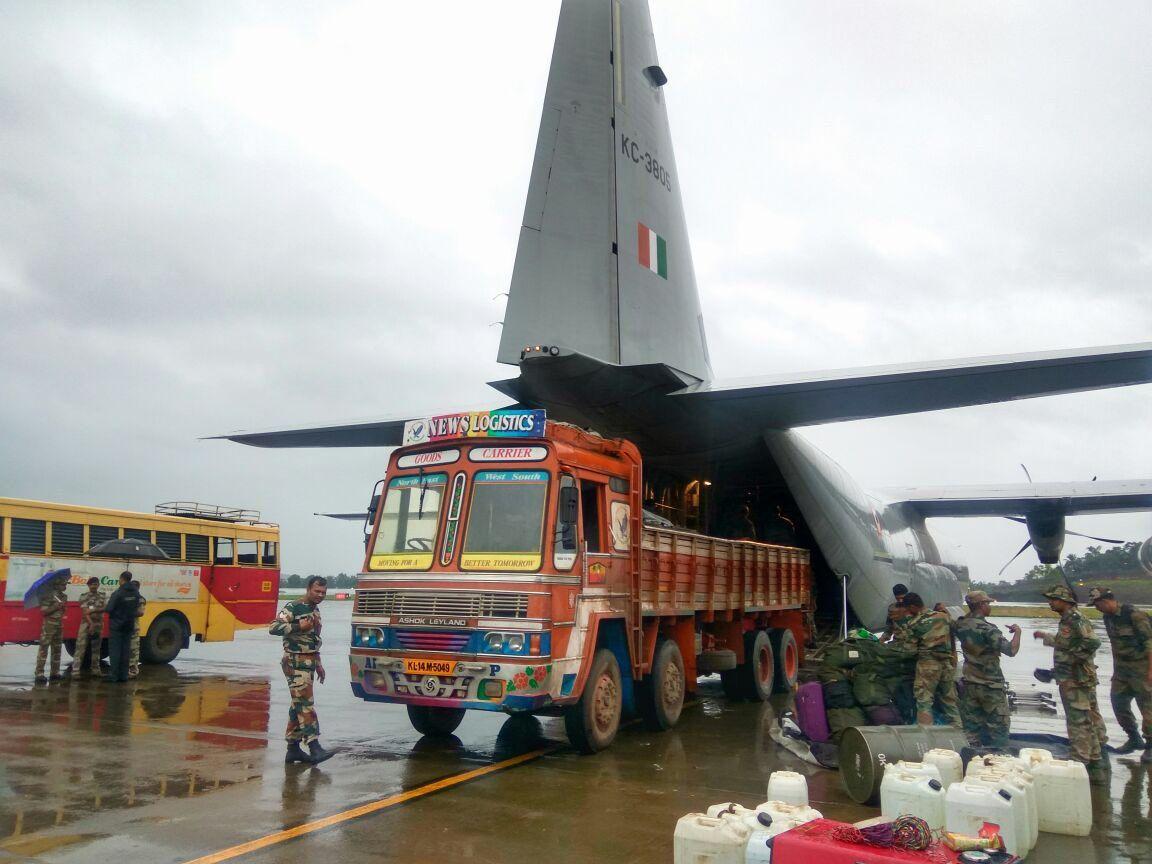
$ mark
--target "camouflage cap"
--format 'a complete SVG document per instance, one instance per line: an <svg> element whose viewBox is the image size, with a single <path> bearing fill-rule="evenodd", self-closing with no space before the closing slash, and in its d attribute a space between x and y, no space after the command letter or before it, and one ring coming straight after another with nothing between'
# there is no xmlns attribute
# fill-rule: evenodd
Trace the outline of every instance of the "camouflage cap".
<svg viewBox="0 0 1152 864"><path fill-rule="evenodd" d="M981 590L974 590L965 595L965 602L970 606L985 602L996 602L987 593Z"/></svg>
<svg viewBox="0 0 1152 864"><path fill-rule="evenodd" d="M1114 595L1112 591L1106 588L1095 587L1091 589L1089 596L1089 602L1093 604L1100 600L1109 600L1114 599Z"/></svg>
<svg viewBox="0 0 1152 864"><path fill-rule="evenodd" d="M1077 598L1067 586L1059 584L1049 586L1043 593L1043 596L1050 599L1055 599L1073 603L1078 603Z"/></svg>

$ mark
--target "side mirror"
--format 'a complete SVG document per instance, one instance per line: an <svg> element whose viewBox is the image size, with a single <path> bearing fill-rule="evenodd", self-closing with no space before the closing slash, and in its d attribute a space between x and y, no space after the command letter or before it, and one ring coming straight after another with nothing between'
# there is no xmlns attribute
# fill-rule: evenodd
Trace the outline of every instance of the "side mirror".
<svg viewBox="0 0 1152 864"><path fill-rule="evenodd" d="M375 522L375 518L381 499L381 494L374 494L367 508L368 521L370 525Z"/></svg>
<svg viewBox="0 0 1152 864"><path fill-rule="evenodd" d="M579 503L578 491L574 486L563 486L559 492L559 514L561 523L573 524L577 523Z"/></svg>

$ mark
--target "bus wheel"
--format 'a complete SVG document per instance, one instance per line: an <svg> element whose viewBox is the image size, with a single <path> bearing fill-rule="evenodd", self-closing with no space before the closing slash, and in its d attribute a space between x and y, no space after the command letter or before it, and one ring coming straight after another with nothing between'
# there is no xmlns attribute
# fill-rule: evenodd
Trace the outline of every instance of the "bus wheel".
<svg viewBox="0 0 1152 864"><path fill-rule="evenodd" d="M787 693L793 690L797 681L800 663L799 652L795 637L791 630L786 628L775 628L768 631L776 663L775 670L775 692Z"/></svg>
<svg viewBox="0 0 1152 864"><path fill-rule="evenodd" d="M745 698L755 701L766 701L773 693L775 674L775 661L771 640L767 632L760 630L745 634L745 662L737 670L741 672Z"/></svg>
<svg viewBox="0 0 1152 864"><path fill-rule="evenodd" d="M654 731L664 731L675 725L679 718L684 704L686 680L683 657L675 641L661 637L656 646L651 671L639 692L639 708L645 727Z"/></svg>
<svg viewBox="0 0 1152 864"><path fill-rule="evenodd" d="M166 664L175 659L183 646L184 634L183 627L177 618L169 614L165 614L158 617L153 621L146 634L141 637L140 644L141 661L151 664Z"/></svg>
<svg viewBox="0 0 1152 864"><path fill-rule="evenodd" d="M452 734L462 721L465 714L465 709L408 705L407 710L409 719L414 729L423 735L434 737L446 737Z"/></svg>
<svg viewBox="0 0 1152 864"><path fill-rule="evenodd" d="M594 656L589 674L579 701L565 710L564 717L566 733L573 746L581 752L591 754L607 748L613 741L618 730L622 711L622 690L620 669L613 653L608 649L601 648Z"/></svg>

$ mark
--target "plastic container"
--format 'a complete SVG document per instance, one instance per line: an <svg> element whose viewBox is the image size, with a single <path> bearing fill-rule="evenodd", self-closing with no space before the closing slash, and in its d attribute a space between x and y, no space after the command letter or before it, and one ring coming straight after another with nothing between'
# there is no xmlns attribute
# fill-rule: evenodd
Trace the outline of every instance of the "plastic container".
<svg viewBox="0 0 1152 864"><path fill-rule="evenodd" d="M1034 808L1034 791L1030 785L1025 785L1023 775L1016 771L1003 771L987 769L966 779L975 783L985 783L998 791L1003 789L1011 793L1017 834L1021 839L1022 847L1027 851L1034 847L1037 837L1036 822L1033 814Z"/></svg>
<svg viewBox="0 0 1152 864"><path fill-rule="evenodd" d="M801 824L823 818L822 813L806 805L796 805L785 802L771 800L758 805L755 812L768 814L774 819L792 820Z"/></svg>
<svg viewBox="0 0 1152 864"><path fill-rule="evenodd" d="M1053 756L1049 750L1041 748L1021 748L1019 752L1019 758L1028 764L1030 770L1036 763L1052 760Z"/></svg>
<svg viewBox="0 0 1152 864"><path fill-rule="evenodd" d="M883 816L892 819L901 815L911 815L921 818L935 831L945 826L945 790L942 782L938 779L905 772L898 769L886 771L881 787L881 812Z"/></svg>
<svg viewBox="0 0 1152 864"><path fill-rule="evenodd" d="M726 813L714 818L701 813L692 813L681 818L677 823L674 836L674 864L743 864L747 843L752 830L736 816Z"/></svg>
<svg viewBox="0 0 1152 864"><path fill-rule="evenodd" d="M1032 772L1037 799L1039 831L1074 836L1088 836L1092 826L1092 802L1087 770L1083 764L1076 761L1050 759L1033 763Z"/></svg>
<svg viewBox="0 0 1152 864"><path fill-rule="evenodd" d="M1005 849L1009 854L1024 857L1028 852L1028 843L1023 834L1025 804L1008 790L995 788L993 784L969 779L950 785L945 795L946 813L946 830L972 836L976 836L986 822L997 824Z"/></svg>
<svg viewBox="0 0 1152 864"><path fill-rule="evenodd" d="M1031 772L1031 763L1021 758L1005 754L991 754L971 758L964 776L971 776L979 772L990 768L998 770L1019 770L1027 773Z"/></svg>
<svg viewBox="0 0 1152 864"><path fill-rule="evenodd" d="M753 809L747 808L735 802L726 802L715 804L708 807L705 815L711 818L719 818L721 814L728 813L735 815L742 821L750 824L755 822L757 811Z"/></svg>
<svg viewBox="0 0 1152 864"><path fill-rule="evenodd" d="M818 680L800 685L796 697L796 717L800 730L813 742L824 742L829 740L831 733L828 723L824 699L823 686Z"/></svg>
<svg viewBox="0 0 1152 864"><path fill-rule="evenodd" d="M866 726L846 728L840 741L839 764L843 783L848 796L858 804L869 804L878 801L885 765L903 760L921 760L925 753L936 748L950 749L958 752L969 744L962 728L950 726L929 727L923 726Z"/></svg>
<svg viewBox="0 0 1152 864"><path fill-rule="evenodd" d="M1038 838L1038 807L1034 782L1031 774L1018 769L1008 771L989 768L975 775L973 779L994 782L1011 790L1024 799L1027 819L1026 827L1029 849L1035 848Z"/></svg>
<svg viewBox="0 0 1152 864"><path fill-rule="evenodd" d="M964 776L964 766L960 755L957 751L940 748L935 748L926 752L922 758L922 763L934 765L939 769L941 781L946 789L953 783L962 780Z"/></svg>
<svg viewBox="0 0 1152 864"><path fill-rule="evenodd" d="M772 801L761 804L761 809L753 810L733 802L716 804L709 807L706 815L711 818L719 818L726 813L735 817L751 831L746 846L744 860L745 864L767 864L771 857L771 849L767 841L786 831L816 819L822 818L820 813L812 808Z"/></svg>
<svg viewBox="0 0 1152 864"><path fill-rule="evenodd" d="M931 779L936 779L942 783L942 776L937 765L929 763L900 760L894 764L886 766L885 773L886 777L888 772L896 771L901 772L918 777L925 777Z"/></svg>
<svg viewBox="0 0 1152 864"><path fill-rule="evenodd" d="M805 823L794 819L774 818L765 813L757 813L758 821L751 833L745 849L745 864L770 864L774 840L779 835L800 826Z"/></svg>
<svg viewBox="0 0 1152 864"><path fill-rule="evenodd" d="M796 772L788 771L776 771L771 773L768 784L766 797L768 801L780 801L792 804L807 806L809 801L806 777Z"/></svg>

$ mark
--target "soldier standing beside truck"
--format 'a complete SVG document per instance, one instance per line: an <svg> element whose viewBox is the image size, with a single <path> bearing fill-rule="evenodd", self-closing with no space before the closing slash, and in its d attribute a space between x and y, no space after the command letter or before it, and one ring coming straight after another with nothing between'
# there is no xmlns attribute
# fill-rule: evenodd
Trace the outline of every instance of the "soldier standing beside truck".
<svg viewBox="0 0 1152 864"><path fill-rule="evenodd" d="M305 597L286 604L269 629L271 634L283 637L284 653L282 667L289 687L291 702L285 736L288 743L285 762L317 764L331 757L333 753L322 748L319 741L319 723L313 700L314 678L324 683L326 675L320 656L322 622L317 607L326 597L327 583L323 577L313 576L308 579ZM306 754L300 745L307 745L310 751Z"/></svg>
<svg viewBox="0 0 1152 864"><path fill-rule="evenodd" d="M1065 585L1052 585L1044 593L1051 608L1061 615L1057 633L1042 630L1034 631L1034 638L1042 639L1045 645L1054 648L1053 676L1058 685L1066 719L1071 758L1086 764L1092 783L1104 783L1110 766L1103 749L1107 739L1106 730L1098 707L1096 695L1097 678L1094 657L1101 644L1090 623L1078 610L1076 595Z"/></svg>
<svg viewBox="0 0 1152 864"><path fill-rule="evenodd" d="M960 709L964 730L972 746L1002 749L1009 745L1010 716L1006 684L1001 667L1000 655L1015 657L1020 648L1021 628L1014 624L1008 626L1012 640L1005 639L998 627L986 619L992 600L984 591L971 591L965 598L971 613L959 618L955 627L955 634L964 655L963 686Z"/></svg>
<svg viewBox="0 0 1152 864"><path fill-rule="evenodd" d="M1090 592L1090 601L1103 615L1104 624L1110 638L1114 661L1110 695L1114 714L1119 724L1128 736L1128 741L1115 751L1124 755L1143 748L1141 763L1152 764L1152 653L1148 650L1152 642L1152 625L1147 614L1129 604L1120 605L1110 590L1095 588ZM1132 710L1133 699L1139 709L1142 721L1143 737Z"/></svg>

